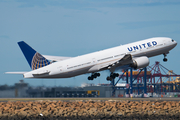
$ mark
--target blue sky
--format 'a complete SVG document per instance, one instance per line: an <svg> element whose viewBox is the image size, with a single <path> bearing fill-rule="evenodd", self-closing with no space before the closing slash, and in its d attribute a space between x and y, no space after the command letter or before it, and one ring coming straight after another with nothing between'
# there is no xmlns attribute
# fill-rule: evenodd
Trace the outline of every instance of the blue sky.
<svg viewBox="0 0 180 120"><path fill-rule="evenodd" d="M0 0L0 52L1 59L0 68L0 85L7 84L12 85L21 79L33 86L39 86L43 85L48 86L79 86L83 83L110 83L106 81L106 77L109 73L105 71L101 73L101 77L92 81L87 80L88 74L66 79L24 79L22 75L8 75L3 72L12 71L29 71L31 70L28 64L18 46L17 42L22 40L26 42L41 54L61 56L70 56L72 57L100 50L148 38L155 37L171 37L179 43L180 39L180 0L102 0L60 0L62 1L54 0ZM172 69L175 73L180 74L180 54L180 48L178 44L167 56L169 62L165 63L162 61L163 55L151 58L150 59L150 65L154 64L155 61L160 61L162 65L163 65L169 69Z"/></svg>

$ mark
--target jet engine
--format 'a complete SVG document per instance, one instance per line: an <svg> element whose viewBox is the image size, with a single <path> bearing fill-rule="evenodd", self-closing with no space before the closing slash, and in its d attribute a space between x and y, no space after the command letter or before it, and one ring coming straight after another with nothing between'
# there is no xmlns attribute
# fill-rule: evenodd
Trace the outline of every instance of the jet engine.
<svg viewBox="0 0 180 120"><path fill-rule="evenodd" d="M138 69L143 68L149 65L149 61L148 57L144 56L140 57L133 58L133 61L131 65L129 65L135 69Z"/></svg>

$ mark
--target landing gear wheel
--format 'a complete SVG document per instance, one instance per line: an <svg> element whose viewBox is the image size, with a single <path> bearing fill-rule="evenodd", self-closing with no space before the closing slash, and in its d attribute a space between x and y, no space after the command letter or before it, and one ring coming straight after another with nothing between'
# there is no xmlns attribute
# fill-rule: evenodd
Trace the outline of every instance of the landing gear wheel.
<svg viewBox="0 0 180 120"><path fill-rule="evenodd" d="M88 80L94 80L92 79L96 78L100 76L100 73L92 73L92 75L88 77Z"/></svg>
<svg viewBox="0 0 180 120"><path fill-rule="evenodd" d="M113 78L108 76L106 79L108 80L106 81L112 81L113 79Z"/></svg>
<svg viewBox="0 0 180 120"><path fill-rule="evenodd" d="M114 73L115 77L118 77L120 75L118 73Z"/></svg>
<svg viewBox="0 0 180 120"><path fill-rule="evenodd" d="M94 77L90 76L89 75L88 80L93 80L93 78Z"/></svg>
<svg viewBox="0 0 180 120"><path fill-rule="evenodd" d="M96 73L96 76L99 77L100 75L100 73Z"/></svg>
<svg viewBox="0 0 180 120"><path fill-rule="evenodd" d="M111 81L120 75L117 73L111 73L109 77L108 75L107 79L106 77L107 81Z"/></svg>
<svg viewBox="0 0 180 120"><path fill-rule="evenodd" d="M164 62L168 62L166 61L169 59L165 58L163 60Z"/></svg>

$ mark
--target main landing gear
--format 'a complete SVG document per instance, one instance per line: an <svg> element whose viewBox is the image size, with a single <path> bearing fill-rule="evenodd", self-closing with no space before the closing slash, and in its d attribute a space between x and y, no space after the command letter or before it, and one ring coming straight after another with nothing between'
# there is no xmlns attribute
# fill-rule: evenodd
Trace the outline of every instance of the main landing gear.
<svg viewBox="0 0 180 120"><path fill-rule="evenodd" d="M163 61L166 62L167 62L168 59L165 57L168 55L164 54L163 53L164 57Z"/></svg>
<svg viewBox="0 0 180 120"><path fill-rule="evenodd" d="M120 75L117 73L111 73L109 77L108 75L107 79L106 77L107 81L111 81Z"/></svg>
<svg viewBox="0 0 180 120"><path fill-rule="evenodd" d="M94 80L92 79L96 78L100 76L100 73L92 73L92 75L88 77L88 80Z"/></svg>

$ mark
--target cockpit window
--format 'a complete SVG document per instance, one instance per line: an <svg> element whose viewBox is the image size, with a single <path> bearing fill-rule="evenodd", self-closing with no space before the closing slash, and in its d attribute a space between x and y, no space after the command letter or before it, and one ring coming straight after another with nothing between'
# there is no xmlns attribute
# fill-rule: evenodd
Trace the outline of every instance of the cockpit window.
<svg viewBox="0 0 180 120"><path fill-rule="evenodd" d="M173 42L174 42L173 38L172 41Z"/></svg>

